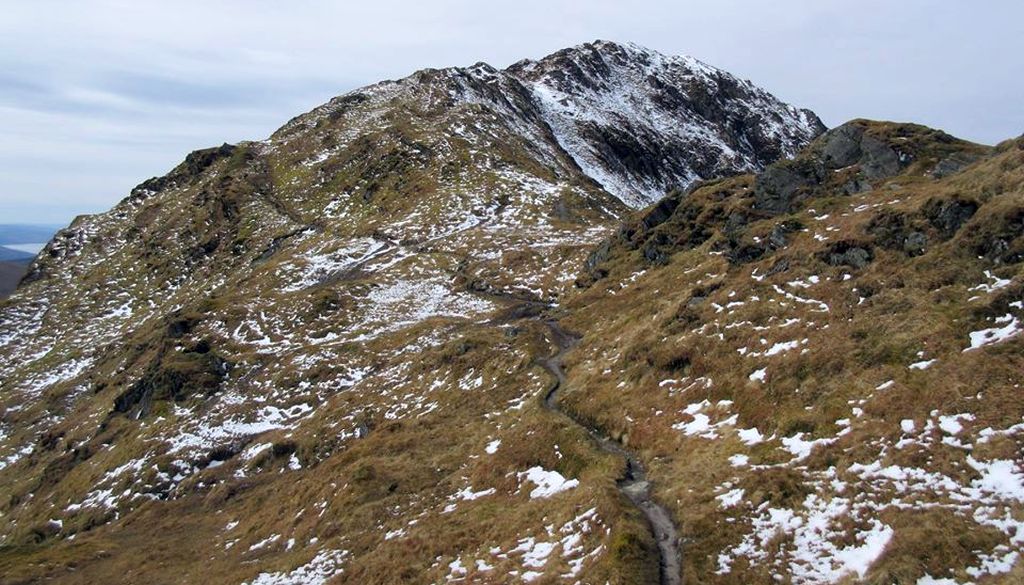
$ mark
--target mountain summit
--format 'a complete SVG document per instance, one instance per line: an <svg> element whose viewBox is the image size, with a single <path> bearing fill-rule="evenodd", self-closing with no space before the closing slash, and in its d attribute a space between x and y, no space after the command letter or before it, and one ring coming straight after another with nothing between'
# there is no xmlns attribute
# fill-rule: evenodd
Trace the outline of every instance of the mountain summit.
<svg viewBox="0 0 1024 585"><path fill-rule="evenodd" d="M468 104L483 105L516 126L516 133L532 140L537 152L552 162L562 159L628 205L637 209L653 202L673 188L685 189L696 181L726 174L756 171L781 158L791 157L826 128L813 112L789 106L762 89L690 57L669 57L634 44L597 41L559 51L538 61L523 60L502 71L480 62L472 67L422 71L398 82L387 82L337 98L318 112L332 112L360 96L380 92L391 96L429 91L414 84L447 89L452 108Z"/></svg>
<svg viewBox="0 0 1024 585"><path fill-rule="evenodd" d="M545 122L549 125L559 145L570 154L583 171L633 208L653 203L671 188L686 188L697 180L715 177L725 173L758 171L777 159L794 156L807 142L825 130L823 125L814 113L790 106L750 83L689 57L669 57L631 43L623 44L598 41L559 51L538 61L520 61L505 71L530 90Z"/></svg>
<svg viewBox="0 0 1024 585"><path fill-rule="evenodd" d="M144 181L107 213L79 218L48 242L0 314L0 581L295 584L480 582L719 583L931 582L1012 576L1021 534L1021 290L1024 142L981 147L920 126L858 120L826 132L816 116L692 58L669 57L632 45L597 41L499 70L487 65L421 71L350 92L287 122L268 139L194 151L166 175Z"/></svg>

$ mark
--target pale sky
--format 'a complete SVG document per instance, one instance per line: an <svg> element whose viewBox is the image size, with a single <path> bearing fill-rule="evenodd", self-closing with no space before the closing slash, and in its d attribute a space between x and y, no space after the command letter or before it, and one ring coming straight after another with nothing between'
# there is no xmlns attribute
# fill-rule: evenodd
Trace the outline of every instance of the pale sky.
<svg viewBox="0 0 1024 585"><path fill-rule="evenodd" d="M140 0L0 0L0 222L67 223L77 214L105 211L144 179L167 172L190 151L227 142L263 139L292 117L349 90L384 79L402 77L418 69L487 62L498 67L596 39L632 41L666 54L687 54L748 79L796 106L812 108L830 127L856 117L919 122L978 142L992 143L1024 133L1024 3L1017 0L918 0L630 1L580 0L327 2L315 0L177 0L171 3Z"/></svg>

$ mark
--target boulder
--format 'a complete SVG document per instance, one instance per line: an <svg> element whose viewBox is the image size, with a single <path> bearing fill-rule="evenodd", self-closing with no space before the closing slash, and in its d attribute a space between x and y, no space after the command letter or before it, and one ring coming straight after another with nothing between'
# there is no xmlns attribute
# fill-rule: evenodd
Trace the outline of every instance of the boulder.
<svg viewBox="0 0 1024 585"><path fill-rule="evenodd" d="M818 254L820 259L833 266L839 266L843 265L858 269L863 268L873 260L873 252L869 245L857 242L844 241L835 243L830 246L823 252Z"/></svg>

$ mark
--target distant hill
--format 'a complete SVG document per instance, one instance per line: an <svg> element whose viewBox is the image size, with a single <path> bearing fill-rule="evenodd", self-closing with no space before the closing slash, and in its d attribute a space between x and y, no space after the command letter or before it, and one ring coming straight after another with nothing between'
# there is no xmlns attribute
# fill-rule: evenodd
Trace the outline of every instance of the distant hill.
<svg viewBox="0 0 1024 585"><path fill-rule="evenodd" d="M0 246L11 244L23 244L47 242L53 237L54 233L63 227L62 225L36 224L0 224Z"/></svg>
<svg viewBox="0 0 1024 585"><path fill-rule="evenodd" d="M21 250L4 246L0 246L0 261L28 261L35 257L35 254Z"/></svg>
<svg viewBox="0 0 1024 585"><path fill-rule="evenodd" d="M0 299L6 298L12 293L38 252L53 236L63 226L38 224L0 224Z"/></svg>

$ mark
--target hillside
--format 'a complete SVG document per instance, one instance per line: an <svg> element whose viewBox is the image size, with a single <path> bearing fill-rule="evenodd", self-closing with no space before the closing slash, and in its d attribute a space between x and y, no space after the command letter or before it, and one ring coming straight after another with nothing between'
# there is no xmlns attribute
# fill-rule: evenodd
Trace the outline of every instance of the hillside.
<svg viewBox="0 0 1024 585"><path fill-rule="evenodd" d="M420 72L351 92L290 121L268 139L195 151L166 176L147 180L108 213L78 219L48 244L0 311L0 582L291 583L1014 583L1024 578L1018 552L1024 536L1024 407L1020 397L1024 238L1024 138L982 147L921 126L856 120L827 132L815 116L694 58L662 56L635 45L598 41L499 70L485 64Z"/></svg>
<svg viewBox="0 0 1024 585"><path fill-rule="evenodd" d="M587 288L563 304L563 325L583 337L567 359L569 393L563 399L565 407L643 455L657 496L680 522L687 582L716 583L829 582L905 583L1019 583L1024 576L1018 552L1024 536L1024 404L1021 400L1024 232L1024 137L989 149L919 126L856 120L826 133L795 159L774 164L763 173L707 182L688 193L677 192L629 221L593 253L580 283Z"/></svg>
<svg viewBox="0 0 1024 585"><path fill-rule="evenodd" d="M496 580L564 575L590 580L631 580L658 573L643 517L615 488L621 460L596 450L582 427L544 408L539 398L553 381L537 361L551 349L539 320L521 320L573 290L578 268L591 249L653 191L625 198L616 185L686 186L697 179L758 169L806 144L823 129L813 114L786 105L748 83L690 59L666 57L632 45L597 42L500 71L486 65L425 71L351 92L287 123L267 140L195 151L167 175L144 182L108 213L78 219L48 243L17 292L0 308L0 396L3 406L0 464L0 572L8 582L212 581L229 583L316 582L332 576L358 583L429 582L473 572ZM637 135L605 140L622 126L631 107L646 112L631 122ZM555 106L571 100L593 105L582 114ZM673 135L658 135L662 120L675 120ZM549 100L556 76L563 96Z"/></svg>

